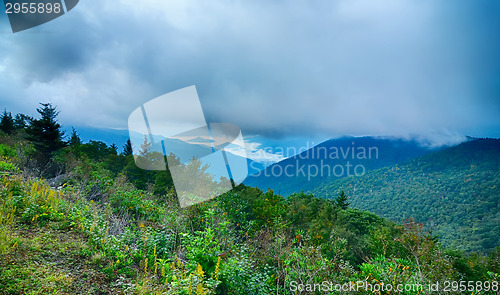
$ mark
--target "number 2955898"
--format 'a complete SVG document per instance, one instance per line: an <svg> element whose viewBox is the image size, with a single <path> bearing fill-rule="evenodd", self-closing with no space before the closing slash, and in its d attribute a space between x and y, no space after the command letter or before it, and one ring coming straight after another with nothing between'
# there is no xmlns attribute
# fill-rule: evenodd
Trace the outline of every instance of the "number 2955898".
<svg viewBox="0 0 500 295"><path fill-rule="evenodd" d="M43 3L27 2L22 3L6 3L6 14L37 14L46 13L48 14L53 13L57 14L62 12L63 9L61 3Z"/></svg>

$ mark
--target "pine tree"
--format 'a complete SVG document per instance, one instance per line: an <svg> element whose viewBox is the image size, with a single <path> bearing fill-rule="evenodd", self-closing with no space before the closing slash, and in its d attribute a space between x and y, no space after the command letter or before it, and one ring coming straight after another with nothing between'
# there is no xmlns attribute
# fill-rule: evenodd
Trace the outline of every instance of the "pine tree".
<svg viewBox="0 0 500 295"><path fill-rule="evenodd" d="M126 156L131 155L133 154L133 150L132 145L130 139L127 139L127 140L123 148L122 154Z"/></svg>
<svg viewBox="0 0 500 295"><path fill-rule="evenodd" d="M150 157L151 153L151 147L152 143L148 140L147 136L144 136L144 140L142 145L141 143L141 150L140 148L139 154L140 156L146 159Z"/></svg>
<svg viewBox="0 0 500 295"><path fill-rule="evenodd" d="M347 209L350 204L350 203L347 202L348 200L347 196L345 195L344 191L342 191L339 197L336 198L335 202L336 206L337 206L344 210Z"/></svg>
<svg viewBox="0 0 500 295"><path fill-rule="evenodd" d="M14 120L11 113L6 111L6 109L4 109L4 113L3 111L1 118L0 116L0 128L4 133L8 134L12 134L14 131Z"/></svg>
<svg viewBox="0 0 500 295"><path fill-rule="evenodd" d="M72 133L69 141L69 145L72 146L76 146L74 147L81 145L82 142L78 134L74 128L72 128Z"/></svg>
<svg viewBox="0 0 500 295"><path fill-rule="evenodd" d="M27 127L29 122L33 119L24 114L19 113L18 115L17 113L14 119L14 127L16 130L21 129L23 129Z"/></svg>
<svg viewBox="0 0 500 295"><path fill-rule="evenodd" d="M114 143L113 142L110 146L110 150L111 149L113 154L116 155L118 154L118 146Z"/></svg>
<svg viewBox="0 0 500 295"><path fill-rule="evenodd" d="M42 107L37 109L37 112L41 115L41 119L32 119L30 125L27 130L27 137L33 144L36 150L37 150L45 156L51 156L49 155L65 146L63 139L64 131L61 130L61 126L56 119L59 113L50 103L41 103Z"/></svg>

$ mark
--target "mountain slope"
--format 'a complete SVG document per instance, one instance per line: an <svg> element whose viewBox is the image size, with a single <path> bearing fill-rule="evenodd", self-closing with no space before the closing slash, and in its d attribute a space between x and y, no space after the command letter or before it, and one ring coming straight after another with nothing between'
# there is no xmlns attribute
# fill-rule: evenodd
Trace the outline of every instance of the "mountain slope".
<svg viewBox="0 0 500 295"><path fill-rule="evenodd" d="M283 160L268 167L264 170L248 178L244 183L250 186L255 186L265 190L269 188L285 196L295 192L312 192L317 187L334 180L352 175L361 175L369 171L409 160L433 151L420 145L415 141L408 141L400 139L388 139L369 137L345 137L343 138L328 140L293 157Z"/></svg>
<svg viewBox="0 0 500 295"><path fill-rule="evenodd" d="M500 245L500 139L477 139L418 158L401 165L394 165L369 172L362 177L351 177L338 180L317 188L312 192L319 197L327 197L338 194L343 189L348 195L352 206L398 221L411 217L424 223L438 235L443 243L467 250L491 249Z"/></svg>

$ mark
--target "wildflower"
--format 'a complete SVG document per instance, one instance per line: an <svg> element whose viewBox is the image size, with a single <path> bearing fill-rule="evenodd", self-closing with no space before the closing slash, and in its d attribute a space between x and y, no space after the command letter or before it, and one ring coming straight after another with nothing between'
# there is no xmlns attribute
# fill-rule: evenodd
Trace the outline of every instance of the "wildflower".
<svg viewBox="0 0 500 295"><path fill-rule="evenodd" d="M199 276L199 277L203 277L204 275L204 273L202 269L202 266L198 263L195 274Z"/></svg>
<svg viewBox="0 0 500 295"><path fill-rule="evenodd" d="M214 275L215 280L218 280L218 275L221 259L221 258L219 255L217 262L215 270Z"/></svg>
<svg viewBox="0 0 500 295"><path fill-rule="evenodd" d="M188 289L189 295L191 295L192 291L192 280L189 281L189 285Z"/></svg>
<svg viewBox="0 0 500 295"><path fill-rule="evenodd" d="M155 260L154 264L155 268L155 272L154 270L155 276L157 273L157 264L158 266L157 261L156 248L156 244L154 247L154 256Z"/></svg>
<svg viewBox="0 0 500 295"><path fill-rule="evenodd" d="M202 284L198 284L196 292L196 294L205 294Z"/></svg>

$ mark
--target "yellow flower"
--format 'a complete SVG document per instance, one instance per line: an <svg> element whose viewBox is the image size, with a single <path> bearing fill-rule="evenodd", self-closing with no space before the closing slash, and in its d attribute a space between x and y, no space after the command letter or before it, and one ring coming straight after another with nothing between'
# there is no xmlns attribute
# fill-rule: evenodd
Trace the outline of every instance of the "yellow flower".
<svg viewBox="0 0 500 295"><path fill-rule="evenodd" d="M203 277L204 275L204 273L202 269L202 266L198 263L196 271L196 273L194 273L200 277Z"/></svg>
<svg viewBox="0 0 500 295"><path fill-rule="evenodd" d="M197 287L196 294L205 294L202 284L198 284Z"/></svg>
<svg viewBox="0 0 500 295"><path fill-rule="evenodd" d="M217 262L215 270L214 275L215 280L218 280L218 274L221 260L221 256L219 256Z"/></svg>

